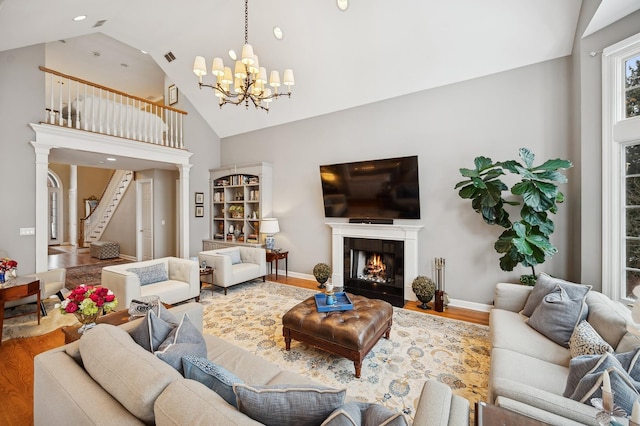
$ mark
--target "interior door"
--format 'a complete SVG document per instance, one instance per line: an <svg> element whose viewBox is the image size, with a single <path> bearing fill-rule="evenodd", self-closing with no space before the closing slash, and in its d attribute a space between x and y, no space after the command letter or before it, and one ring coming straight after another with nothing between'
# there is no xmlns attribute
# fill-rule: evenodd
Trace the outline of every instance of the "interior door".
<svg viewBox="0 0 640 426"><path fill-rule="evenodd" d="M63 240L62 233L62 192L60 188L48 187L49 233L49 238L48 245L55 245L62 244Z"/></svg>
<svg viewBox="0 0 640 426"><path fill-rule="evenodd" d="M142 179L136 181L137 207L137 227L138 231L137 240L137 260L149 260L153 259L153 183L152 179Z"/></svg>

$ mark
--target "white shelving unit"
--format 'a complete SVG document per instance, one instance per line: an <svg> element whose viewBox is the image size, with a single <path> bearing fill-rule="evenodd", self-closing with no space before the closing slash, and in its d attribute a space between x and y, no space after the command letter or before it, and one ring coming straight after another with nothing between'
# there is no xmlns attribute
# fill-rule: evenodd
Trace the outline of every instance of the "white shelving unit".
<svg viewBox="0 0 640 426"><path fill-rule="evenodd" d="M260 220L264 217L270 217L272 210L272 167L270 163L258 163L224 167L210 170L210 198L211 202L210 239L203 241L203 250L208 250L238 245L263 246L263 237L259 234Z"/></svg>

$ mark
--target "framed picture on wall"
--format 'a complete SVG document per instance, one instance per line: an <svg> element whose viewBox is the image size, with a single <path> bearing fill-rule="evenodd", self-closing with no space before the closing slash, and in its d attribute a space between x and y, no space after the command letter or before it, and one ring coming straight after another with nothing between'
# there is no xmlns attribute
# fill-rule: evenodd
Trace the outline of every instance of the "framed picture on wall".
<svg viewBox="0 0 640 426"><path fill-rule="evenodd" d="M199 205L204 204L204 193L200 192L196 192L195 195L195 204Z"/></svg>
<svg viewBox="0 0 640 426"><path fill-rule="evenodd" d="M171 85L168 90L169 104L169 105L173 105L177 103L178 101L178 90L176 86L175 85Z"/></svg>
<svg viewBox="0 0 640 426"><path fill-rule="evenodd" d="M204 206L196 206L195 209L195 217L204 217Z"/></svg>

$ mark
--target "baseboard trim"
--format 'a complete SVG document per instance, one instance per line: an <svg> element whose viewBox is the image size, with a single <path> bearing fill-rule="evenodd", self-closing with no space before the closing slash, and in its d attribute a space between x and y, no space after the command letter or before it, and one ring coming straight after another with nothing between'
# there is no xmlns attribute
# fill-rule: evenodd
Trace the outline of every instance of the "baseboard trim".
<svg viewBox="0 0 640 426"><path fill-rule="evenodd" d="M450 299L449 306L462 308L476 311L485 312L490 312L492 308L492 305L483 304L479 303L466 301L457 299Z"/></svg>
<svg viewBox="0 0 640 426"><path fill-rule="evenodd" d="M127 260L134 261L134 262L137 261L137 258L133 256L120 254L120 256L119 257Z"/></svg>

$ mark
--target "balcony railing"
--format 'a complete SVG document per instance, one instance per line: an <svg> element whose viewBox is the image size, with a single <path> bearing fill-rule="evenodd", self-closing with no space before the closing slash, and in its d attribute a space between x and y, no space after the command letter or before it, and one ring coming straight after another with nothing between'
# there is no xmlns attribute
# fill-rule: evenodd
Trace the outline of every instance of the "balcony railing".
<svg viewBox="0 0 640 426"><path fill-rule="evenodd" d="M80 130L118 137L175 148L184 149L183 132L183 122L186 112L162 105L113 89L42 67L39 68L45 73L46 79L45 123Z"/></svg>

